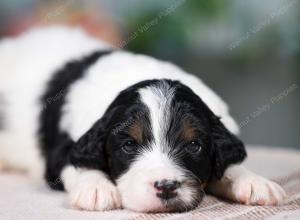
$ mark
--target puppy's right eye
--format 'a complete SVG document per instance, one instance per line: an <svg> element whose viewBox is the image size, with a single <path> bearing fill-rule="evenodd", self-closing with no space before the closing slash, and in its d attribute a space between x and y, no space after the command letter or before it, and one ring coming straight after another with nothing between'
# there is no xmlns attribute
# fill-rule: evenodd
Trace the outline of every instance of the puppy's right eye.
<svg viewBox="0 0 300 220"><path fill-rule="evenodd" d="M195 154L201 151L202 148L200 143L196 140L191 142L186 146L185 150L190 153L193 154Z"/></svg>
<svg viewBox="0 0 300 220"><path fill-rule="evenodd" d="M128 154L132 154L136 152L137 147L137 143L135 141L131 140L127 141L126 142L123 146L122 148L123 152L127 153Z"/></svg>

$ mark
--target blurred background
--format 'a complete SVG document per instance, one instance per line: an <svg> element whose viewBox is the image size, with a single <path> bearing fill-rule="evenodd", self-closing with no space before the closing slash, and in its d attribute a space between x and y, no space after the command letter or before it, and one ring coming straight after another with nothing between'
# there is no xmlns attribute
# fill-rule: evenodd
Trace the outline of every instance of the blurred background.
<svg viewBox="0 0 300 220"><path fill-rule="evenodd" d="M224 1L214 0L207 1L203 0L125 0L121 1L105 0L6 0L0 0L0 39L9 36L15 36L32 27L59 24L82 27L92 35L110 42L116 46L140 53L148 54L164 60L172 61L187 71L197 75L226 100L242 131L242 139L249 144L258 144L276 147L280 146L296 148L300 149L300 8L300 0L253 0L249 1L239 0Z"/></svg>

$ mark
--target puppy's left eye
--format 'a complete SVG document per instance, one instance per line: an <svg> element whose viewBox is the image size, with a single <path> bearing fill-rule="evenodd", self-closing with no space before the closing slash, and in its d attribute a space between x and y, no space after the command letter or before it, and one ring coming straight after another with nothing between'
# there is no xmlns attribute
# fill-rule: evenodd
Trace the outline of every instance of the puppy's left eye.
<svg viewBox="0 0 300 220"><path fill-rule="evenodd" d="M199 142L195 140L195 141L190 142L186 147L185 150L189 153L194 154L200 152L202 148L200 143Z"/></svg>

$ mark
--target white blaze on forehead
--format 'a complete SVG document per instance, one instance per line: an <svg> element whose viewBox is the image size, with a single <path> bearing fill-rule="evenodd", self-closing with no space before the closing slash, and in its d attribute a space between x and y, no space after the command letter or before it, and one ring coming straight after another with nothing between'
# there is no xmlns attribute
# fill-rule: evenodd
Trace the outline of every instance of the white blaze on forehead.
<svg viewBox="0 0 300 220"><path fill-rule="evenodd" d="M166 141L166 133L170 122L170 118L171 104L174 94L174 90L166 81L162 81L154 86L150 86L145 88L140 89L139 93L142 101L147 107L150 113L150 121L152 129L154 140L155 145L161 148L161 150L164 150L167 144Z"/></svg>

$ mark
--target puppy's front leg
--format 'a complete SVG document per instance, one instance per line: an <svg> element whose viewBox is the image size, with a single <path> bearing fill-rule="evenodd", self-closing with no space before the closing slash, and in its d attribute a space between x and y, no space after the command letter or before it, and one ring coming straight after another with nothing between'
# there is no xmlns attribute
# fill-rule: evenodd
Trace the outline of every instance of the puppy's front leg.
<svg viewBox="0 0 300 220"><path fill-rule="evenodd" d="M249 205L276 205L282 203L286 195L284 191L281 186L276 183L254 173L248 170L240 165L233 165L226 170L221 180L214 180L209 183L208 187L208 191L215 195L219 196L238 202Z"/></svg>
<svg viewBox="0 0 300 220"><path fill-rule="evenodd" d="M119 194L115 185L108 179L104 173L98 170L93 170L78 168L73 167L75 166L68 166L63 169L61 176L63 182L66 190L69 194L71 206L75 208L92 211L102 211L116 209L121 207L121 200Z"/></svg>

